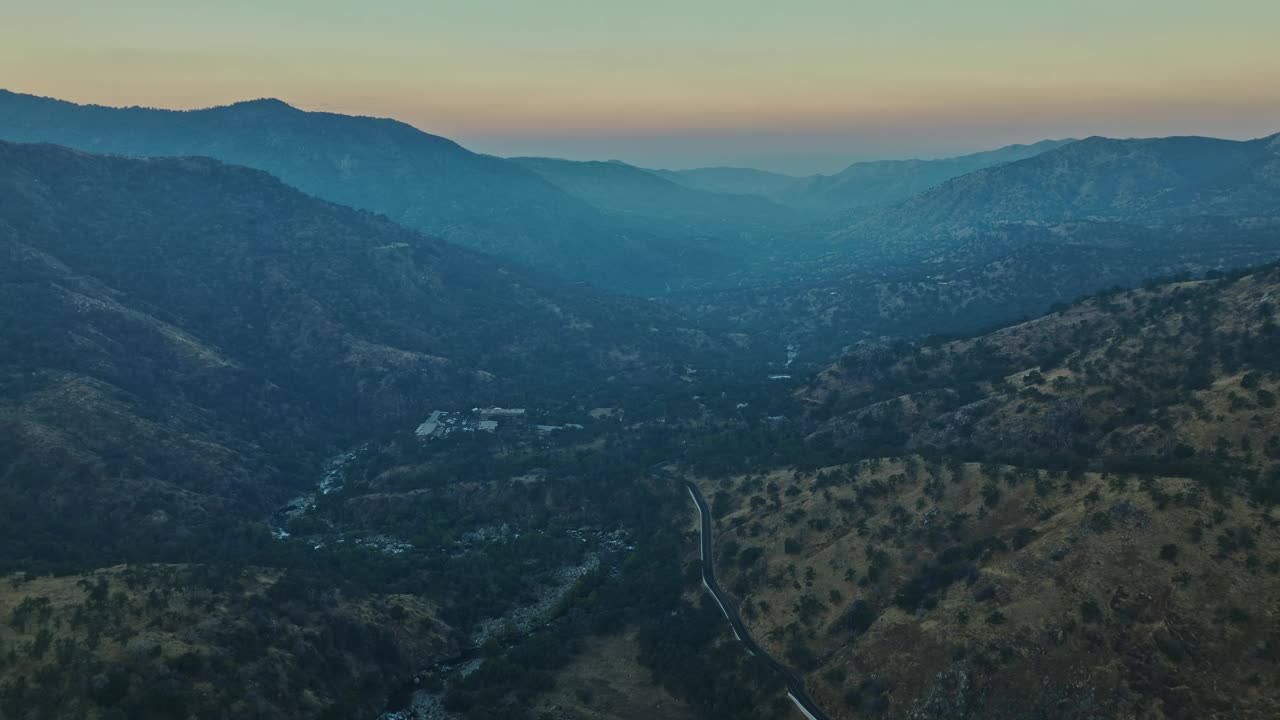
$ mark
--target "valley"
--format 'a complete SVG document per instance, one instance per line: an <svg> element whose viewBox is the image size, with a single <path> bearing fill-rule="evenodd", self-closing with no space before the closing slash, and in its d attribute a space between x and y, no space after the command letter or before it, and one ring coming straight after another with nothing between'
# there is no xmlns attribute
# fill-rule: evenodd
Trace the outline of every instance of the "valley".
<svg viewBox="0 0 1280 720"><path fill-rule="evenodd" d="M839 173L803 177L736 168L653 170L627 163L484 155L399 121L308 111L271 99L186 111L83 105L0 91L0 716L25 719L228 718L615 720L660 716L684 719L1270 717L1277 715L1280 462L1280 218L1277 137L1049 140L941 159L854 163Z"/></svg>

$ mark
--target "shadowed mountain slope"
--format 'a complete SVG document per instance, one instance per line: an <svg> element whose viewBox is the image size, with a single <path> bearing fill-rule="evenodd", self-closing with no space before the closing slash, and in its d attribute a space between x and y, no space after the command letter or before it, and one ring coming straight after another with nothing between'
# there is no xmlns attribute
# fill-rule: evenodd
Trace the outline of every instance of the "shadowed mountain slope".
<svg viewBox="0 0 1280 720"><path fill-rule="evenodd" d="M993 150L949 158L930 160L892 160L855 163L834 175L816 175L784 189L776 195L779 201L802 208L826 212L893 204L942 184L948 180L983 169L1033 157L1068 144L1075 140L1046 140L1028 145L1011 145Z"/></svg>
<svg viewBox="0 0 1280 720"><path fill-rule="evenodd" d="M916 258L966 241L976 234L1004 224L1051 224L1074 220L1092 220L1150 225L1171 223L1202 216L1237 218L1280 215L1280 135L1247 142L1195 137L1119 140L1096 137L1069 144L1028 159L984 169L956 178L893 207L853 216L830 235L831 239L860 254Z"/></svg>
<svg viewBox="0 0 1280 720"><path fill-rule="evenodd" d="M732 194L745 194L771 197L809 179L751 168L729 167L709 167L680 170L657 169L650 172L690 188L712 192Z"/></svg>
<svg viewBox="0 0 1280 720"><path fill-rule="evenodd" d="M618 214L635 224L669 232L698 235L716 235L735 238L756 238L783 227L795 221L795 214L790 210L767 199L756 196L705 191L685 186L650 171L619 162L579 162L548 158L511 158L513 162L534 171L565 191L603 210Z"/></svg>
<svg viewBox="0 0 1280 720"><path fill-rule="evenodd" d="M6 561L37 554L76 564L80 555L126 559L139 551L160 555L182 540L184 528L261 510L316 469L319 457L374 430L415 422L432 407L559 402L569 397L605 399L665 376L684 362L715 363L725 356L717 343L696 330L682 329L677 315L643 302L568 287L365 213L314 199L262 172L199 158L141 160L96 156L55 146L0 143L0 409L3 466Z"/></svg>
<svg viewBox="0 0 1280 720"><path fill-rule="evenodd" d="M454 142L393 120L302 111L277 100L258 100L194 111L86 106L0 90L0 139L18 142L51 142L93 152L141 156L205 156L270 172L290 184L320 198L384 214L402 225L575 279L627 290L647 291L702 268L715 254L712 249L626 227L584 202L565 193L535 173L503 159L470 152Z"/></svg>

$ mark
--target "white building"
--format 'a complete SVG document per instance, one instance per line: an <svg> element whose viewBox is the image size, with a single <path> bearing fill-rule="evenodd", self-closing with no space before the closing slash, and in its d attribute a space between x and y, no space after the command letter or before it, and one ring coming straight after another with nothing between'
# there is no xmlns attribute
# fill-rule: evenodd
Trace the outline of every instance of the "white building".
<svg viewBox="0 0 1280 720"><path fill-rule="evenodd" d="M420 439L428 439L436 433L440 426L441 411L435 411L430 415L428 419L419 425L415 431L415 435Z"/></svg>

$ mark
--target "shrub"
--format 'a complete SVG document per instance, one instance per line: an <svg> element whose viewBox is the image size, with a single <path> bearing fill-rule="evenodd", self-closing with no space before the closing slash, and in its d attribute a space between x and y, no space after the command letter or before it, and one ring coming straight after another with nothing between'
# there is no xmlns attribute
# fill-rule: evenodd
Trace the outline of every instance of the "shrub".
<svg viewBox="0 0 1280 720"><path fill-rule="evenodd" d="M1105 512L1099 511L1090 516L1089 524L1092 529L1097 532L1104 532L1109 531L1112 527L1111 517Z"/></svg>
<svg viewBox="0 0 1280 720"><path fill-rule="evenodd" d="M1012 547L1016 550L1020 550L1033 541L1038 535L1037 531L1030 528L1021 527L1015 530L1012 541Z"/></svg>
<svg viewBox="0 0 1280 720"><path fill-rule="evenodd" d="M1101 622L1104 616L1101 608L1096 601L1091 599L1082 602L1080 606L1080 611L1082 619L1085 623L1094 623Z"/></svg>
<svg viewBox="0 0 1280 720"><path fill-rule="evenodd" d="M991 482L987 482L982 488L981 493L983 497L984 505L990 507L995 507L999 503L1001 495L999 487Z"/></svg>
<svg viewBox="0 0 1280 720"><path fill-rule="evenodd" d="M738 565L742 568L747 568L759 561L764 554L763 548L756 546L752 546L746 548L739 553L737 559Z"/></svg>

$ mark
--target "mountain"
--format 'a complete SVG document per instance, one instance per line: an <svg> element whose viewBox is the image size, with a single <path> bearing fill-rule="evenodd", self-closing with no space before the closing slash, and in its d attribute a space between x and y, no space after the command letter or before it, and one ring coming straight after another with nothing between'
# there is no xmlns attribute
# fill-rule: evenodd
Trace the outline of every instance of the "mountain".
<svg viewBox="0 0 1280 720"><path fill-rule="evenodd" d="M1273 694L1257 690L1275 676L1280 637L1266 609L1280 586L1279 524L1280 490L1280 265L1210 279L1175 282L1101 294L1037 319L958 340L865 342L798 390L802 410L770 434L800 432L813 455L794 452L781 464L754 452L759 440L747 441L723 458L746 471L715 472L691 465L686 474L713 500L716 565L752 635L803 676L807 692L830 718L1120 717L1134 715L1272 717L1280 706Z"/></svg>
<svg viewBox="0 0 1280 720"><path fill-rule="evenodd" d="M792 223L796 218L791 210L764 198L741 194L731 194L694 189L662 177L655 173L620 162L580 162L547 158L511 158L513 162L533 171L566 192L603 210L655 231L685 235L717 235L735 239L758 240Z"/></svg>
<svg viewBox="0 0 1280 720"><path fill-rule="evenodd" d="M891 160L855 163L836 174L798 177L745 168L721 167L684 170L652 170L654 174L691 188L721 193L757 195L789 207L810 217L822 217L857 208L891 205L957 177L982 169L1031 157L1061 147L1075 140L1044 140L1028 145L1012 145L993 150L937 160Z"/></svg>
<svg viewBox="0 0 1280 720"><path fill-rule="evenodd" d="M805 178L749 168L727 167L711 167L680 170L659 169L650 171L656 175L691 188L711 192L730 194L742 194L772 197L797 184L805 181Z"/></svg>
<svg viewBox="0 0 1280 720"><path fill-rule="evenodd" d="M1103 470L1143 469L1168 474L1189 474L1220 489L1235 489L1269 504L1280 499L1280 454L1280 439L1274 439L1275 349L1280 340L1275 317L1280 268L1272 266L1213 279L1157 284L1135 291L1110 291L1038 319L961 340L885 345L866 343L814 379L805 393L806 401L827 424L819 433L841 438L840 446L892 436L900 446L921 450L938 448L1000 460Z"/></svg>
<svg viewBox="0 0 1280 720"><path fill-rule="evenodd" d="M833 252L807 261L778 262L771 270L772 277L757 277L739 288L676 294L668 301L707 322L726 322L727 328L800 346L806 359L824 360L862 338L885 336L904 337L972 332L1046 312L1050 307L1112 286L1135 287L1157 277L1201 274L1263 264L1280 257L1280 218L1195 218L1172 225L1151 227L1119 222L1077 221L1046 225L1006 225L985 230L952 247L944 247L923 262L865 263Z"/></svg>
<svg viewBox="0 0 1280 720"><path fill-rule="evenodd" d="M141 558L188 558L193 542L233 520L264 513L293 488L309 486L322 458L376 431L415 426L431 409L492 404L554 406L572 399L604 405L635 394L689 362L707 368L727 358L716 340L685 326L677 315L647 303L562 284L394 224L384 218L311 198L263 172L200 158L142 159L96 156L55 146L0 143L0 357L0 426L4 567L71 567Z"/></svg>
<svg viewBox="0 0 1280 720"><path fill-rule="evenodd" d="M983 169L1033 157L1069 144L1075 140L1046 140L1031 144L1012 145L989 151L936 160L894 160L854 163L841 172L831 175L815 175L781 189L774 195L780 202L813 211L832 213L850 209L894 204L957 177Z"/></svg>
<svg viewBox="0 0 1280 720"><path fill-rule="evenodd" d="M1189 475L1218 490L1240 491L1266 505L1280 500L1280 439L1273 440L1277 344L1276 297L1280 295L1280 268L1273 266L1210 280L1174 282L1127 292L1111 291L1035 320L966 339L886 346L866 343L815 379L805 394L821 416L831 416L822 432L845 447L881 435L910 450L940 450L1013 463Z"/></svg>
<svg viewBox="0 0 1280 720"><path fill-rule="evenodd" d="M1276 141L1081 141L955 177L899 203L846 214L822 242L791 248L803 229L770 230L777 207L756 196L709 192L626 165L484 158L393 122L300 112L271 100L189 113L95 109L5 95L6 122L37 135L43 111L54 129L105 146L94 127L133 124L110 143L227 146L356 197L377 188L401 205L383 215L316 197L268 172L204 157L100 155L50 144L0 144L0 574L0 717L376 717L384 710L473 718L668 717L757 719L787 716L795 678L829 718L1144 717L1276 717L1280 637L1271 613L1280 583L1280 266L1224 272L1277 256ZM601 291L524 266L540 213L606 225L636 242L594 247L547 224L548 272L615 273L618 287L698 276L688 252L752 251L760 268L735 290L668 294L661 304ZM1181 278L1097 294L1028 321L972 334L963 330L1035 312L1075 294L1172 271ZM503 260L395 222L415 218L415 207L477 244L512 242ZM711 523L700 524L686 481L710 499ZM744 644L726 621L735 609L757 645ZM422 438L415 430L434 411L445 432ZM726 597L707 595L708 562Z"/></svg>
<svg viewBox="0 0 1280 720"><path fill-rule="evenodd" d="M721 497L721 531L714 550L724 586L731 587L749 631L768 652L794 667L825 717L837 720L877 717L925 720L1007 717L1085 720L1142 715L1157 718L1220 714L1259 720L1274 716L1277 700L1258 686L1273 674L1278 640L1265 609L1280 586L1275 574L1276 523L1238 495L1215 500L1196 481L1154 473L1069 472L1032 466L955 461L908 454L810 468L760 467L745 475L697 479L703 491Z"/></svg>
<svg viewBox="0 0 1280 720"><path fill-rule="evenodd" d="M986 229L1005 224L1051 224L1074 220L1095 220L1153 225L1174 223L1199 216L1238 218L1280 215L1280 135L1247 142L1195 137L1122 140L1095 137L1069 144L1033 157L968 173L889 208L854 215L830 232L831 241L852 245L857 252L915 257L954 245Z"/></svg>
<svg viewBox="0 0 1280 720"><path fill-rule="evenodd" d="M392 120L298 110L278 100L259 100L194 111L86 106L0 90L0 139L18 142L52 142L92 152L140 156L205 156L270 172L303 191L334 202L380 213L407 227L556 273L566 278L645 293L701 269L719 255L710 247L693 241L658 236L620 225L588 204L565 193L534 172L499 158L473 153L453 142Z"/></svg>
<svg viewBox="0 0 1280 720"><path fill-rule="evenodd" d="M807 359L821 359L862 337L968 332L1046 311L1050 306L1112 285L1135 286L1156 277L1226 270L1269 262L1280 256L1280 137L1248 141L1183 138L1147 140L1090 139L1071 143L1029 158L971 172L891 207L863 208L829 225L822 240L801 231L767 263L737 277L737 288L681 292L670 300L707 320L723 318L725 327L803 346Z"/></svg>

